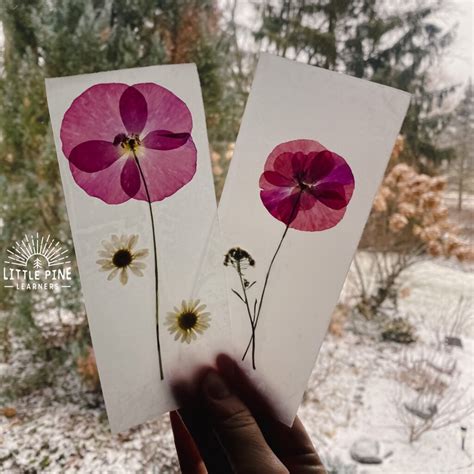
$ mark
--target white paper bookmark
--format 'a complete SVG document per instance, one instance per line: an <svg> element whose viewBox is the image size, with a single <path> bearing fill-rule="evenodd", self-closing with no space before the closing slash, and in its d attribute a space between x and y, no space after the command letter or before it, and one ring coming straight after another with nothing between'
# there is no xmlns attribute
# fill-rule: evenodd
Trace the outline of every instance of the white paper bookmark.
<svg viewBox="0 0 474 474"><path fill-rule="evenodd" d="M208 252L208 242L216 239L216 208L202 100L196 66L184 65L150 67L46 80L48 101L68 213L72 230L86 308L107 411L113 432L121 431L177 407L168 385L176 378L189 377L200 365L212 362L216 354L229 347L230 335L222 264Z"/></svg>
<svg viewBox="0 0 474 474"><path fill-rule="evenodd" d="M409 94L388 87L264 54L260 58L219 209L219 214L225 247L228 251L225 259L234 343L239 360L244 358L243 366L275 408L280 419L288 425L293 421L365 223L409 103Z"/></svg>

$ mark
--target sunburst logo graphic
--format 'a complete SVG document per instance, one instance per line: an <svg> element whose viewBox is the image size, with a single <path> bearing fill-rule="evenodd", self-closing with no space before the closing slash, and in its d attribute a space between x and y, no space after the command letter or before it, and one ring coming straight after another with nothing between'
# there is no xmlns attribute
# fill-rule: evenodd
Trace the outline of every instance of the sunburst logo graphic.
<svg viewBox="0 0 474 474"><path fill-rule="evenodd" d="M38 234L32 235L25 234L24 238L20 241L15 242L11 247L6 250L5 267L3 271L4 280L8 282L8 285L3 285L7 288L15 288L23 290L30 290L68 288L70 284L63 284L71 281L71 268L69 265L71 262L68 255L68 249L63 246L59 240L53 238L49 235L45 237Z"/></svg>
<svg viewBox="0 0 474 474"><path fill-rule="evenodd" d="M4 264L27 268L30 261L33 261L33 267L37 269L47 267L63 266L70 263L67 254L68 250L63 248L62 244L57 240L53 238L49 235L45 238L37 233L36 236L29 236L25 234L24 240L15 242L14 246L7 250L8 255Z"/></svg>

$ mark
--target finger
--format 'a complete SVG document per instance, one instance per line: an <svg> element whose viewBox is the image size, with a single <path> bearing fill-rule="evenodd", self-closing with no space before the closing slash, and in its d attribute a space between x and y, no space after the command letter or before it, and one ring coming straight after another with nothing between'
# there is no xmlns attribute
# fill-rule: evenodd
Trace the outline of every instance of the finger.
<svg viewBox="0 0 474 474"><path fill-rule="evenodd" d="M192 382L188 383L184 382L174 382L172 386L173 393L178 403L182 408L179 409L179 414L193 440L197 448L209 474L218 474L232 472L228 459L215 433L209 420L209 415L205 408L205 403L196 387L198 383Z"/></svg>
<svg viewBox="0 0 474 474"><path fill-rule="evenodd" d="M273 451L288 469L292 472L325 472L323 466L310 438L300 420L296 418L291 428L276 420L275 414L270 402L261 395L241 368L228 355L220 354L216 361L218 369L226 381L238 394L241 399L245 402L256 419L267 442Z"/></svg>
<svg viewBox="0 0 474 474"><path fill-rule="evenodd" d="M248 474L255 473L263 474L268 473L276 474L288 472L269 447L251 413L241 400L231 392L225 382L215 371L211 370L207 373L202 383L202 388L215 430L235 472Z"/></svg>
<svg viewBox="0 0 474 474"><path fill-rule="evenodd" d="M174 437L174 441L182 474L207 474L206 468L195 443L180 416L175 410L170 413L170 420Z"/></svg>
<svg viewBox="0 0 474 474"><path fill-rule="evenodd" d="M293 426L289 427L273 419L266 419L261 422L264 427L262 429L272 448L286 467L292 472L297 472L301 474L319 473L324 474L326 471L316 451L312 442L299 418L296 416Z"/></svg>

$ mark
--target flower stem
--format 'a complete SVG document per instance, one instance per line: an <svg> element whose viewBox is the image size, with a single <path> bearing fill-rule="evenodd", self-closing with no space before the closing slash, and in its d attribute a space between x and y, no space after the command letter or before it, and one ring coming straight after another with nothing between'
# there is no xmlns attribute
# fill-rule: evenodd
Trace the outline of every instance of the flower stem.
<svg viewBox="0 0 474 474"><path fill-rule="evenodd" d="M251 339L254 345L255 343L255 322L252 316L251 311L249 305L246 289L242 274L240 263L238 260L237 265L237 272L239 275L241 285L244 296L244 301L250 321L251 327L252 332ZM253 356L252 361L253 370L254 369L256 369L255 363L255 359Z"/></svg>
<svg viewBox="0 0 474 474"><path fill-rule="evenodd" d="M150 194L148 188L140 163L134 151L133 155L143 182L145 191L147 198L151 222L153 243L154 261L155 285L155 312L156 330L156 334L158 353L160 376L162 381L164 378L160 341L159 316L159 298L158 275L158 264L156 239L155 226Z"/></svg>
<svg viewBox="0 0 474 474"><path fill-rule="evenodd" d="M289 229L291 224L296 216L296 211L301 197L302 191L300 191L298 195L290 215L289 221L286 226L278 245L275 251L271 260L266 274L262 291L259 302L258 308L253 325L253 329L251 338L243 355L241 360L244 360L251 346L252 348L252 365L255 370L255 339L256 329L261 312L264 297L267 286L272 268L276 258L278 254Z"/></svg>

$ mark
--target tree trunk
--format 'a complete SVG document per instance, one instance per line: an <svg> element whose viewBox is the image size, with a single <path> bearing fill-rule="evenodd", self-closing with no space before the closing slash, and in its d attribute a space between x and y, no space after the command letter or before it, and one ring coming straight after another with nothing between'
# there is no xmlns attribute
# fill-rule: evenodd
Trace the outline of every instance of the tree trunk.
<svg viewBox="0 0 474 474"><path fill-rule="evenodd" d="M457 209L459 212L462 211L463 200L464 188L464 170L465 166L466 154L465 146L463 146L460 159L460 165L458 179L458 196Z"/></svg>

